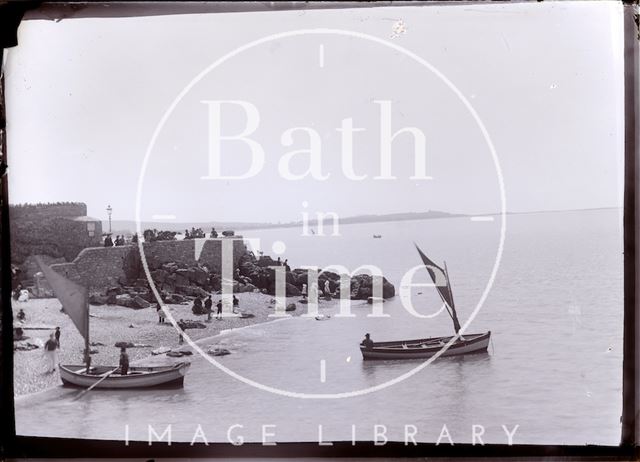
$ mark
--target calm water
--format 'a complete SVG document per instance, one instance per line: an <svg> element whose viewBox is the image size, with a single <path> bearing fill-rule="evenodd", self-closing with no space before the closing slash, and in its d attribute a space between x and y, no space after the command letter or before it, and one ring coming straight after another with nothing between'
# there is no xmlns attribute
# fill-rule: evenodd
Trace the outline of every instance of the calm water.
<svg viewBox="0 0 640 462"><path fill-rule="evenodd" d="M483 442L508 443L502 425L510 430L519 425L512 442L546 444L618 444L620 430L623 302L621 213L617 210L509 215L503 259L488 298L467 332L493 331L488 355L441 359L396 385L366 395L340 399L303 399L271 394L230 377L201 358L195 356L183 390L145 392L123 391L95 391L75 403L69 400L76 392L60 388L18 400L16 408L18 434L114 439L123 439L128 422L130 439L147 440L149 423L160 432L171 423L173 440L191 441L198 423L209 441L226 441L228 427L239 424L231 433L248 441L261 441L262 425L276 425L267 429L277 441L318 441L318 425L322 425L323 440L351 440L353 424L357 440L372 440L375 424L385 424L388 439L404 441L405 425L416 425L416 440L436 441L445 424L454 442L471 442L472 425L484 426ZM344 393L379 385L419 366L420 362L363 362L357 346L365 331L377 340L451 334L451 320L443 313L430 319L418 319L408 314L397 297L383 305L390 318L369 318L370 306L355 301L352 308L355 318L334 318L322 323L310 318L295 318L223 334L210 342L224 344L234 353L218 360L233 371L261 384L299 393ZM272 241L281 240L288 246L285 255L292 266L342 264L352 269L361 264L376 264L398 289L402 275L420 261L411 241L416 241L436 262L447 262L461 319L466 322L486 286L497 251L499 222L475 222L462 218L423 221L341 226L341 237L303 237L294 229L253 232L269 254ZM440 305L431 287L411 288L415 309L424 314L434 313ZM326 365L325 382L321 380L321 360ZM332 313L334 309L320 307L322 313ZM373 234L383 234L383 239L372 239ZM422 271L416 281L426 281Z"/></svg>

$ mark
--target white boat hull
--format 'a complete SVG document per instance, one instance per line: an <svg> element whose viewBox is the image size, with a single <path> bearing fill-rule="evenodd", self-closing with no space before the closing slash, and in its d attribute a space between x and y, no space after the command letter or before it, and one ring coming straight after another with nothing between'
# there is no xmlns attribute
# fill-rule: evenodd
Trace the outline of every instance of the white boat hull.
<svg viewBox="0 0 640 462"><path fill-rule="evenodd" d="M181 362L171 366L149 367L130 367L127 375L121 375L116 372L110 375L95 386L95 388L108 389L121 389L163 387L182 387L185 376L190 366L190 362ZM65 386L72 386L84 388L90 387L103 378L105 374L117 366L101 366L91 368L91 372L87 375L85 366L79 365L60 365L60 376Z"/></svg>
<svg viewBox="0 0 640 462"><path fill-rule="evenodd" d="M371 348L366 348L361 345L360 348L364 360L368 360L423 359L428 359L436 354L450 341L452 337L442 337L384 342L375 342ZM482 353L486 352L490 341L491 331L479 334L467 334L463 335L463 339L455 342L441 355L443 357Z"/></svg>

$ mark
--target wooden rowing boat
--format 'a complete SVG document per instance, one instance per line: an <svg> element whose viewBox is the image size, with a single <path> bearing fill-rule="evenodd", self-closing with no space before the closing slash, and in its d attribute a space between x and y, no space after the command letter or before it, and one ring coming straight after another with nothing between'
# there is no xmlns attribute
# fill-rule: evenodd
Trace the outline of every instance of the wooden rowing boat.
<svg viewBox="0 0 640 462"><path fill-rule="evenodd" d="M105 379L104 375L117 368L117 366L105 366L91 367L88 374L85 365L59 365L61 380L65 386L88 388L97 383L95 388L108 389L159 388L179 388L183 387L184 378L190 366L190 362L180 362L173 365L165 366L134 366L129 368L127 375L121 375L118 370L110 374Z"/></svg>
<svg viewBox="0 0 640 462"><path fill-rule="evenodd" d="M429 259L416 244L417 250L444 304L446 311L452 320L455 336L434 337L419 339L378 342L371 341L367 333L365 340L359 345L364 360L377 359L427 359L435 355L453 340L454 340L440 356L456 356L486 352L490 341L491 332L461 335L461 328L454 301L452 289L446 264L442 268Z"/></svg>
<svg viewBox="0 0 640 462"><path fill-rule="evenodd" d="M368 348L361 344L360 349L364 360L401 359L427 359L433 356L441 350L454 336L447 337L436 337L421 339L381 342L374 342L372 346ZM450 346L441 356L453 356L487 352L491 331L485 333L465 335L461 337Z"/></svg>
<svg viewBox="0 0 640 462"><path fill-rule="evenodd" d="M89 302L88 291L86 287L59 274L43 263L40 258L36 256L36 261L51 287L78 331L84 337L85 343L84 354L85 366L79 365L59 365L60 375L64 385L86 388L88 392L91 388L115 389L164 387L182 387L185 376L190 366L190 362L181 362L167 366L153 366L149 367L137 366L129 367L127 376L120 374L117 366L91 366L89 330Z"/></svg>

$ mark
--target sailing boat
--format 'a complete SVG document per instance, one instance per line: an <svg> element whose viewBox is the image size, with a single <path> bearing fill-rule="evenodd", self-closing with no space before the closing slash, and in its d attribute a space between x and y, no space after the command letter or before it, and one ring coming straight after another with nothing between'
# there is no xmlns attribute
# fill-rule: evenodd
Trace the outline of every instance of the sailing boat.
<svg viewBox="0 0 640 462"><path fill-rule="evenodd" d="M459 337L440 356L453 356L486 352L489 344L491 332L460 335L461 326L458 319L446 263L444 269L438 266L423 253L417 245L415 246L445 306L446 311L452 319L455 335L451 336L406 340L379 342L372 342L369 346L361 345L360 349L364 360L377 359L426 359L435 355L456 336Z"/></svg>
<svg viewBox="0 0 640 462"><path fill-rule="evenodd" d="M182 387L186 373L190 365L190 362L180 362L173 365L154 367L130 367L127 375L121 374L119 366L91 366L89 334L89 306L87 288L66 278L43 263L40 259L36 258L41 270L63 307L65 312L72 320L76 328L85 339L84 365L59 365L60 376L64 385L86 388L126 389L133 388L166 387Z"/></svg>

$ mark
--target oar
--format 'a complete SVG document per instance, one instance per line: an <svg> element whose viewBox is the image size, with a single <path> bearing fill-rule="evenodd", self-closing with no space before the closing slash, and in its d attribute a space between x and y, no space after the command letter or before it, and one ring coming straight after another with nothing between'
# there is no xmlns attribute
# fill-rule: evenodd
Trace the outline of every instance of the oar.
<svg viewBox="0 0 640 462"><path fill-rule="evenodd" d="M84 395L90 391L117 370L120 368L118 367L115 368L103 374L101 378L87 389L82 391L78 396L73 399L74 401L79 399L84 396Z"/></svg>

